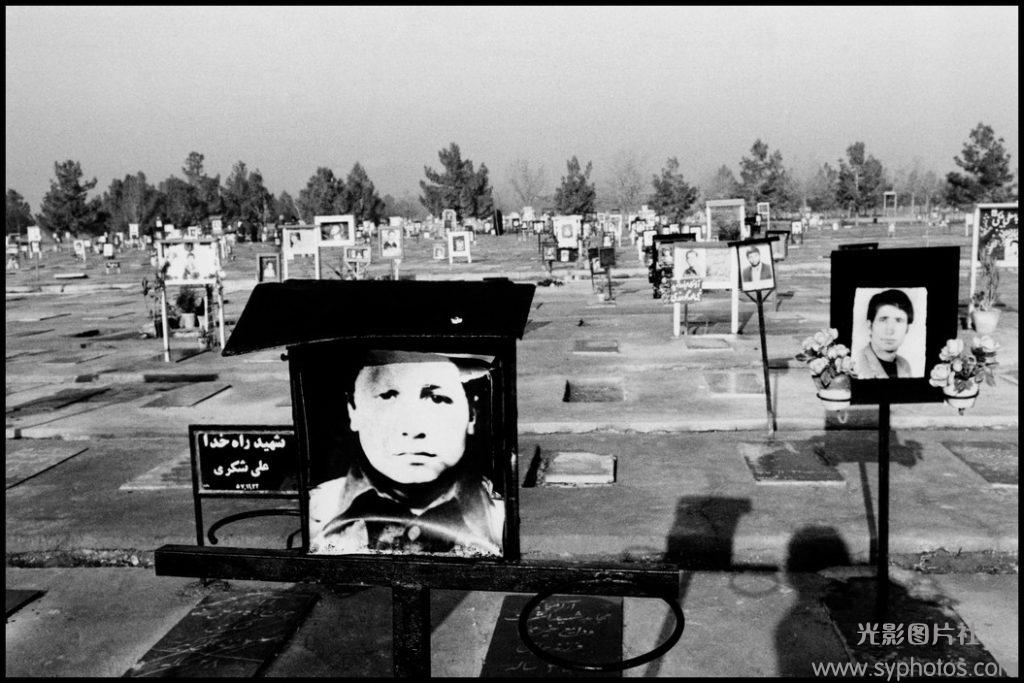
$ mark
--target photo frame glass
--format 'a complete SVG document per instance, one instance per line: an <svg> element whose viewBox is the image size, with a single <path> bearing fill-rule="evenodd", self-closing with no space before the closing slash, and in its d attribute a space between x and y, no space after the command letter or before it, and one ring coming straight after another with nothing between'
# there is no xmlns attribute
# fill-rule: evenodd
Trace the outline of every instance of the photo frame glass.
<svg viewBox="0 0 1024 683"><path fill-rule="evenodd" d="M356 226L355 217L351 215L333 215L329 216L321 215L314 217L314 224L318 230L318 239L320 246L348 246L355 245L356 235Z"/></svg>
<svg viewBox="0 0 1024 683"><path fill-rule="evenodd" d="M744 292L761 291L769 290L775 288L775 275L771 241L764 239L730 243L736 261L739 278L739 289Z"/></svg>
<svg viewBox="0 0 1024 683"><path fill-rule="evenodd" d="M258 272L257 277L257 282L279 282L281 277L280 268L280 256L276 254L257 255Z"/></svg>
<svg viewBox="0 0 1024 683"><path fill-rule="evenodd" d="M307 520L311 555L400 554L503 558L515 511L508 509L511 461L501 450L504 428L499 390L508 383L494 357L445 351L431 352L350 346L342 353L329 354L303 375L303 406L310 457L306 467Z"/></svg>
<svg viewBox="0 0 1024 683"><path fill-rule="evenodd" d="M464 256L468 257L470 253L471 233L467 231L460 231L456 232L450 232L448 236L448 242L449 252L452 257L460 256Z"/></svg>
<svg viewBox="0 0 1024 683"><path fill-rule="evenodd" d="M380 230L380 241L381 255L383 259L393 259L402 257L403 247L403 232L401 227L382 227Z"/></svg>
<svg viewBox="0 0 1024 683"><path fill-rule="evenodd" d="M167 241L158 242L158 264L165 274L165 281L169 284L188 284L216 282L220 269L219 247L215 241L185 240Z"/></svg>
<svg viewBox="0 0 1024 683"><path fill-rule="evenodd" d="M282 252L287 260L292 260L294 256L311 256L316 254L318 239L318 235L314 228L291 228L285 227L282 231Z"/></svg>

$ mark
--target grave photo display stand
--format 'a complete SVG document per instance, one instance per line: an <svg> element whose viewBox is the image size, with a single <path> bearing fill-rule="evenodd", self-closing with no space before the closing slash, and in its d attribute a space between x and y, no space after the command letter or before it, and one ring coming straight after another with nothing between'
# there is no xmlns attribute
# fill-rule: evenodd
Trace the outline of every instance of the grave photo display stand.
<svg viewBox="0 0 1024 683"><path fill-rule="evenodd" d="M830 323L838 332L838 341L848 346L855 365L850 397L851 405L878 405L878 500L876 565L878 584L876 610L880 620L888 608L889 463L890 404L940 402L944 400L942 390L929 384L930 371L940 362L939 354L946 341L957 338L960 247L931 247L834 251L831 255L831 284Z"/></svg>
<svg viewBox="0 0 1024 683"><path fill-rule="evenodd" d="M677 565L583 564L520 560L518 517L516 340L522 338L535 287L497 279L467 282L365 281L295 281L256 285L223 353L230 356L286 345L299 458L298 479L302 548L287 550L168 545L156 550L157 575L386 586L392 590L393 668L396 676L430 676L430 589L587 594L659 597L672 604L677 625L665 642L645 657L606 665L635 665L667 651L680 637L684 623L678 606L679 574ZM476 540L496 531L501 536L497 552ZM499 528L493 513L496 505L504 510Z"/></svg>
<svg viewBox="0 0 1024 683"><path fill-rule="evenodd" d="M206 238L176 238L156 241L158 269L163 279L161 290L161 312L164 358L165 362L171 362L168 322L167 286L191 286L202 285L205 293L204 314L206 318L206 329L209 330L209 322L211 291L216 293L218 310L218 321L219 337L221 348L225 346L224 312L224 302L222 289L220 285L221 269L221 253L222 245L218 239Z"/></svg>

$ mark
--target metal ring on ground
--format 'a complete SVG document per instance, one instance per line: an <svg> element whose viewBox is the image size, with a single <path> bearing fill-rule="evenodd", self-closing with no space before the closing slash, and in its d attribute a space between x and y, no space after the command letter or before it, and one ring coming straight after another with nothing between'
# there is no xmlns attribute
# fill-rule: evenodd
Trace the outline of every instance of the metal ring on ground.
<svg viewBox="0 0 1024 683"><path fill-rule="evenodd" d="M544 651L533 641L528 632L528 615L544 600L556 594L565 594L565 588L584 585L600 587L611 584L624 585L643 588L640 584L629 580L613 579L594 579L561 584L553 588L537 594L528 601L519 615L518 629L521 640L532 653L547 662L573 670L604 672L620 671L638 666L654 660L669 651L681 637L685 624L685 619L679 602L659 593L643 597L659 598L669 605L675 618L676 626L664 643L644 654L622 661L592 664L568 659Z"/></svg>

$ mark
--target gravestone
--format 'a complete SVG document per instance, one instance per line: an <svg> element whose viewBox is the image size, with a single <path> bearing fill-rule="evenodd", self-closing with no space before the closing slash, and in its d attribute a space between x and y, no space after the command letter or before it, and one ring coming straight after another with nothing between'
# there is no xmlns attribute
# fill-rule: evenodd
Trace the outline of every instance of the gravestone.
<svg viewBox="0 0 1024 683"><path fill-rule="evenodd" d="M761 443L748 443L742 442L737 446L757 484L832 484L845 485L845 481L839 472L821 459L813 449L806 447L802 448L789 442Z"/></svg>
<svg viewBox="0 0 1024 683"><path fill-rule="evenodd" d="M65 462L88 450L88 447L78 446L64 442L54 443L50 442L32 443L36 440L7 441L5 460L5 488L9 489Z"/></svg>
<svg viewBox="0 0 1024 683"><path fill-rule="evenodd" d="M998 442L942 442L943 445L975 472L993 486L1006 487L1017 487L1019 480L1019 456L1018 445Z"/></svg>
<svg viewBox="0 0 1024 683"><path fill-rule="evenodd" d="M763 396L765 391L764 382L762 376L756 372L744 371L704 371L703 375L711 393L724 396L737 395L756 395Z"/></svg>
<svg viewBox="0 0 1024 683"><path fill-rule="evenodd" d="M151 401L142 405L143 408L188 407L192 407L228 389L232 385L224 383L202 382L170 391Z"/></svg>
<svg viewBox="0 0 1024 683"><path fill-rule="evenodd" d="M546 465L541 473L543 485L592 485L611 484L615 482L616 470L616 460L615 456L583 452L558 452L546 461Z"/></svg>

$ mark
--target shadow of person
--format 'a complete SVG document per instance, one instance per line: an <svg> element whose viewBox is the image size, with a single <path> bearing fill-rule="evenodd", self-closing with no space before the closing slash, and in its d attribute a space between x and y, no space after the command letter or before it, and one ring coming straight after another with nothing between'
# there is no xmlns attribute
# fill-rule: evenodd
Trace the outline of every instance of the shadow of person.
<svg viewBox="0 0 1024 683"><path fill-rule="evenodd" d="M797 531L788 543L785 569L787 582L796 592L796 601L776 627L774 642L777 661L777 676L815 676L812 665L827 662L846 662L848 658L841 641L837 639L821 602L822 595L830 581L816 573L826 568L850 565L850 556L847 547L834 528L822 526L808 526Z"/></svg>

